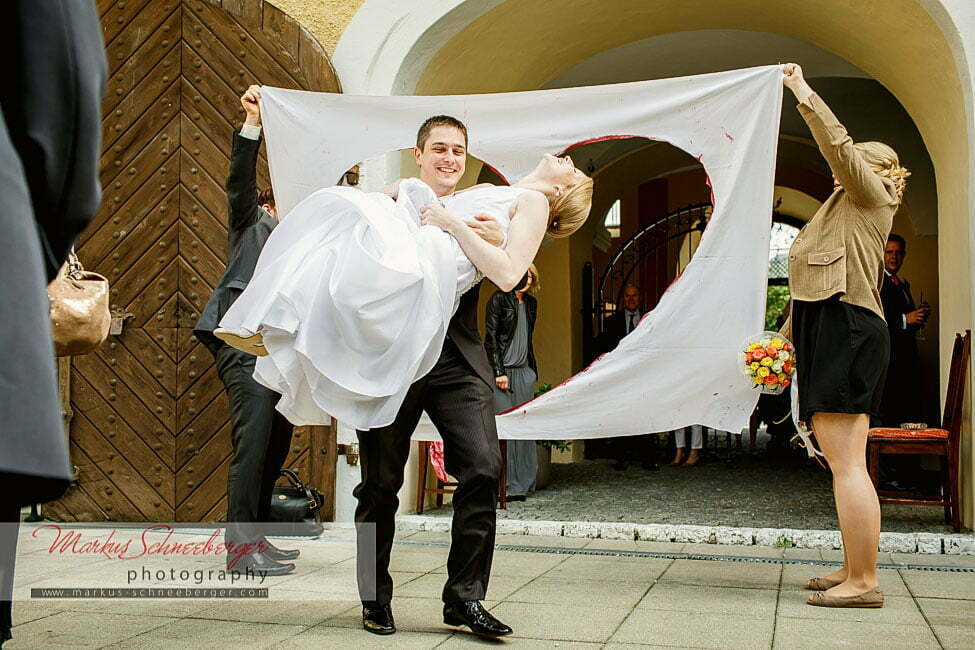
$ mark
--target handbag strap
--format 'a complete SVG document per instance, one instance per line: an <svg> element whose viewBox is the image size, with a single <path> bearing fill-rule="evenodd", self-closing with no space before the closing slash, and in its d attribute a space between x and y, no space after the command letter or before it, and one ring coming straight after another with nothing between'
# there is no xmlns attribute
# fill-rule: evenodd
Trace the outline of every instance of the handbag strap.
<svg viewBox="0 0 975 650"><path fill-rule="evenodd" d="M306 486L304 484L293 470L287 468L283 468L279 471L281 476L285 476L294 488L304 492L309 503L309 507L314 513L321 508L324 500L317 492Z"/></svg>
<svg viewBox="0 0 975 650"><path fill-rule="evenodd" d="M76 277L85 270L76 253L74 246L72 244L67 256L67 268L66 275L72 277Z"/></svg>

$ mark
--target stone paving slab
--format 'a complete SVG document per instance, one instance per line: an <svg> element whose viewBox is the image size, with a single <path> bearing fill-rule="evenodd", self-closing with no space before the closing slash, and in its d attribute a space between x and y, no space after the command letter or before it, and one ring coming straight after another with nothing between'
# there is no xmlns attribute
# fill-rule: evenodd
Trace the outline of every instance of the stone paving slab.
<svg viewBox="0 0 975 650"><path fill-rule="evenodd" d="M271 647L304 631L302 626L233 621L193 619L180 619L109 646L113 649L148 649L171 650L175 648L185 648L228 647L227 643L229 639L233 639L233 648L264 648Z"/></svg>
<svg viewBox="0 0 975 650"><path fill-rule="evenodd" d="M491 610L493 614L513 628L515 638L523 637L556 640L598 642L607 642L629 613L628 609L597 606L593 604L579 604L575 605L509 602L502 602ZM580 602L589 602L584 596L580 595Z"/></svg>
<svg viewBox="0 0 975 650"><path fill-rule="evenodd" d="M445 648L470 647L587 648L703 647L707 648L882 647L975 647L975 572L882 569L881 584L888 598L886 608L867 610L814 608L805 604L804 579L833 570L821 563L838 556L832 549L771 548L749 555L757 548L732 545L510 535L498 540L516 546L556 548L559 552L497 551L485 606L515 628L516 638L490 644L442 624L440 595L445 578L446 534L441 531L419 531L405 537L393 547L394 566L412 569L393 571L396 594L393 606L399 632L391 637L376 637L360 630L360 607L355 592L355 560L326 542L302 542L301 574L268 580L271 601L167 600L39 600L14 602L15 639L6 648L88 647L145 648L332 648ZM895 553L881 555L881 560L902 565L935 565L936 558L948 569L975 568L975 556L935 556ZM697 560L586 554L590 551L685 553L751 557L761 561ZM21 558L17 576L17 590L25 588L23 582L49 573L53 560L35 552ZM84 564L77 573L86 580L114 578L107 565Z"/></svg>
<svg viewBox="0 0 975 650"><path fill-rule="evenodd" d="M959 600L919 598L918 603L932 629L944 647L949 648L970 648L975 647L975 600Z"/></svg>
<svg viewBox="0 0 975 650"><path fill-rule="evenodd" d="M612 642L629 643L644 643L689 648L767 649L771 647L774 619L770 617L753 619L737 615L723 615L713 614L698 606L697 611L681 611L639 610L631 615L611 638Z"/></svg>
<svg viewBox="0 0 975 650"><path fill-rule="evenodd" d="M661 582L653 586L638 604L637 609L667 610L684 612L699 610L718 615L735 615L747 618L772 618L776 611L776 605L779 595L776 590L691 585Z"/></svg>
<svg viewBox="0 0 975 650"><path fill-rule="evenodd" d="M782 568L782 564L777 564L692 560L675 560L672 566L661 576L660 581L696 585L734 587L764 589L778 588Z"/></svg>
<svg viewBox="0 0 975 650"><path fill-rule="evenodd" d="M774 649L813 648L874 648L916 650L940 647L929 626L915 626L873 622L865 618L861 621L841 621L837 620L825 621L815 619L778 617L776 621Z"/></svg>

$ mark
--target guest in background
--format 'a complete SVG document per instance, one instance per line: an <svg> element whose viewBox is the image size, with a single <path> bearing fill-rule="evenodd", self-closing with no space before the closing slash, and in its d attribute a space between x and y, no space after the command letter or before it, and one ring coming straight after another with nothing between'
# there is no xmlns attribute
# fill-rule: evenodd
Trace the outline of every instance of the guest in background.
<svg viewBox="0 0 975 650"><path fill-rule="evenodd" d="M900 235L892 234L888 238L884 253L884 268L880 296L890 336L890 361L880 409L879 421L882 426L897 427L906 422L917 422L923 419L922 395L919 357L916 335L930 317L930 307L926 302L916 305L908 281L898 276L906 255L906 242Z"/></svg>
<svg viewBox="0 0 975 650"><path fill-rule="evenodd" d="M600 348L603 354L616 348L621 340L636 328L644 314L641 308L641 293L638 287L631 283L624 287L622 295L622 307L605 320L600 340ZM639 460L643 469L654 471L659 470L659 465L653 460L657 439L655 434L640 435L605 439L610 454L614 461L614 469L621 471L626 469L628 459Z"/></svg>
<svg viewBox="0 0 975 650"><path fill-rule="evenodd" d="M7 35L0 47L5 68L5 82L0 89L0 222L0 273L5 280L0 287L0 338L4 346L4 362L0 367L0 575L0 647L12 636L12 591L21 506L46 502L62 496L72 478L55 368L46 285L55 277L74 241L96 213L100 205L101 102L108 76L97 8L92 1L18 0L4 4Z"/></svg>
<svg viewBox="0 0 975 650"><path fill-rule="evenodd" d="M289 561L298 557L300 551L280 549L271 544L260 529L260 522L268 522L272 490L290 450L293 427L275 408L279 395L256 382L253 377L256 356L227 345L212 334L223 315L241 293L252 277L260 252L278 222L272 190L268 188L258 193L256 168L261 137L260 87L252 84L239 99L246 115L242 128L234 133L229 172L226 187L229 204L228 265L193 332L215 357L219 377L224 384L230 402L232 458L229 470L226 541L235 545L251 544L260 549L243 557L228 556L228 566L240 571L251 570L274 576L290 574L296 566Z"/></svg>
<svg viewBox="0 0 975 650"><path fill-rule="evenodd" d="M627 284L624 288L622 296L623 308L618 310L605 320L602 337L602 352L608 352L616 348L622 338L634 330L644 314L641 308L641 296L639 288L632 284Z"/></svg>
<svg viewBox="0 0 975 650"><path fill-rule="evenodd" d="M699 452L703 446L703 425L692 425L674 431L675 437L676 454L670 466L678 466L691 467L697 465L700 461ZM685 457L686 439L688 430L690 433L691 441L689 454Z"/></svg>
<svg viewBox="0 0 975 650"><path fill-rule="evenodd" d="M485 345L495 375L494 401L496 414L506 411L532 398L537 380L537 367L532 342L537 313L537 299L531 294L539 291L537 269L532 264L518 288L508 292L497 291L491 298L487 307ZM525 500L530 492L534 491L537 472L537 459L536 442L528 440L507 440L507 499L512 501Z"/></svg>
<svg viewBox="0 0 975 650"><path fill-rule="evenodd" d="M890 337L890 360L878 420L881 427L900 427L903 423L924 421L920 360L916 335L930 317L930 306L924 301L917 307L912 294L910 283L898 275L906 256L906 243L902 236L892 233L888 238L884 253L884 269L880 294ZM880 469L880 481L883 489L898 491L925 491L921 459L918 455L898 454L886 457Z"/></svg>

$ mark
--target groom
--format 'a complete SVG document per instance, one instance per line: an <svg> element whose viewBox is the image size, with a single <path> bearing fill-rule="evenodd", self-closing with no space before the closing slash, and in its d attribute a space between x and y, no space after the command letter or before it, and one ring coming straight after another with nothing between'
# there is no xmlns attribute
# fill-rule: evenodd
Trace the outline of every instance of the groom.
<svg viewBox="0 0 975 650"><path fill-rule="evenodd" d="M440 358L432 370L412 385L392 425L358 433L362 482L355 488L358 555L358 582L363 604L363 629L376 634L393 634L396 630L391 607L393 584L389 569L399 491L404 481L404 469L411 447L411 437L423 411L427 412L444 440L446 470L459 481L453 496L452 540L447 563L448 578L442 594L445 624L468 627L476 634L496 638L513 632L485 610L480 602L486 594L495 542L496 506L501 460L493 410L493 373L477 328L478 285L462 296L458 309L451 321ZM426 120L418 132L414 156L420 168L420 178L447 204L466 168L467 129L458 119L439 115ZM500 245L503 238L499 225L484 217L472 226L490 243ZM395 196L398 183L388 191Z"/></svg>

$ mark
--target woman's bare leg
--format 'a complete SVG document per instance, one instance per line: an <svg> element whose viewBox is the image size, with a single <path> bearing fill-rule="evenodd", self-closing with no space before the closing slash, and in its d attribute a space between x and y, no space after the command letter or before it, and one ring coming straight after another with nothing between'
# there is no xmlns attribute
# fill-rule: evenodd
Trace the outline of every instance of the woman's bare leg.
<svg viewBox="0 0 975 650"><path fill-rule="evenodd" d="M812 418L817 440L830 466L833 476L834 494L843 541L846 566L828 577L845 581L827 591L831 596L850 596L862 593L877 586L876 562L880 529L880 508L878 498L867 470L865 452L870 418L865 414L815 413Z"/></svg>

